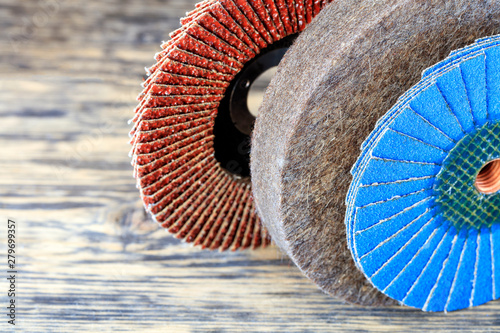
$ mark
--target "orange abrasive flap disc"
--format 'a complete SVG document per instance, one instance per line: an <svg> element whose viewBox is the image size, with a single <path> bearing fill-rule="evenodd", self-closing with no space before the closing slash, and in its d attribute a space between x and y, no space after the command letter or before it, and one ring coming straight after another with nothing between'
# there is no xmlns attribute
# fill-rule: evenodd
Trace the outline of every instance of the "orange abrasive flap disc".
<svg viewBox="0 0 500 333"><path fill-rule="evenodd" d="M246 98L251 83L266 69L276 66L292 41L330 1L321 0L213 0L201 2L181 20L182 27L170 34L171 39L162 45L163 50L155 56L157 63L147 70L148 76L143 85L144 89L140 95L131 133L131 155L134 173L145 207L159 224L178 237L205 248L221 250L265 246L271 242L266 229L262 227L254 206L249 175L249 135L253 127L254 118L247 109Z"/></svg>
<svg viewBox="0 0 500 333"><path fill-rule="evenodd" d="M345 226L346 200L352 206L355 198L346 198L352 179L351 170L360 155L362 145L376 126L377 121L396 103L398 98L419 81L424 70L448 57L451 51L473 44L477 39L498 34L500 30L500 3L493 1L390 0L370 1L338 0L329 5L298 38L283 60L265 95L252 137L251 171L254 197L259 214L273 239L292 259L302 271L326 292L355 303L378 305L394 302L372 285L386 287L376 281L369 281L359 269L370 270L376 265L358 256L354 262L349 248ZM397 299L405 304L433 310L421 302L427 295L422 294L418 301L413 303L404 298L406 290L389 290L388 295L404 295ZM371 238L356 237L352 242L353 250L359 251L377 246ZM492 166L483 180L478 179L478 185L490 191L491 177L497 175L496 166ZM396 141L392 141L395 147L385 146L386 151L396 161L404 150ZM362 220L374 226L388 216L373 213ZM386 280L402 272L387 269L379 277ZM415 280L422 270L406 270L405 278ZM456 298L466 301L449 309L455 309L466 305L470 296ZM470 288L456 287L456 293L469 292ZM347 229L355 233L354 224ZM447 307L434 307L441 311ZM379 173L392 171L388 168Z"/></svg>

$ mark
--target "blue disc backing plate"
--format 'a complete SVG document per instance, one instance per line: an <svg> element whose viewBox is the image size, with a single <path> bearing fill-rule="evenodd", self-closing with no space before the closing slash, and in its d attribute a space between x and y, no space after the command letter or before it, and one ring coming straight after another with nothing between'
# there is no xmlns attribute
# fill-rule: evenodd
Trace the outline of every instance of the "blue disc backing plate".
<svg viewBox="0 0 500 333"><path fill-rule="evenodd" d="M477 190L474 180L487 163L500 158L500 35L475 41L471 46L452 52L448 58L425 71L421 81L402 96L395 105L380 120L361 148L362 152L352 170L353 180L346 199L346 223L349 246L356 263L373 285L389 296L406 305L429 311L452 311L482 304L500 296L500 193L484 194Z"/></svg>

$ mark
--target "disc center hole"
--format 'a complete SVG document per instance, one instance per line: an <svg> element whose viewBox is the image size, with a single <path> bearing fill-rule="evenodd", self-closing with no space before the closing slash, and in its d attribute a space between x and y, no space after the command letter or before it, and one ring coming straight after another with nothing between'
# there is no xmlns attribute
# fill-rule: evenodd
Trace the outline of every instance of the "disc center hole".
<svg viewBox="0 0 500 333"><path fill-rule="evenodd" d="M500 158L487 163L480 171L476 179L475 185L478 191L484 194L492 194L500 191Z"/></svg>
<svg viewBox="0 0 500 333"><path fill-rule="evenodd" d="M250 113L256 118L259 114L259 108L263 101L265 92L268 86L276 72L278 67L277 66L270 68L264 72L252 83L248 93L247 101L247 105Z"/></svg>

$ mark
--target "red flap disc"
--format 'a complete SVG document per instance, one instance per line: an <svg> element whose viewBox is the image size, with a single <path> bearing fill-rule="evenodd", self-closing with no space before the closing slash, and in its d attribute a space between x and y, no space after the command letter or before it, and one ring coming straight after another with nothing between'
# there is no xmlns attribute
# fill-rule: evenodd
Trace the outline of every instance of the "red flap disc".
<svg viewBox="0 0 500 333"><path fill-rule="evenodd" d="M155 56L157 63L150 68L136 109L131 134L131 154L135 177L145 206L156 221L177 237L205 248L221 250L265 246L271 242L268 233L261 225L255 211L249 176L248 155L249 136L254 120L240 100L246 101L249 85L264 69L277 65L284 52L276 52L277 49L285 49L292 41L291 36L301 31L330 1L306 0L216 0L201 2L181 20L182 27L171 34L171 39L162 45L163 50Z"/></svg>

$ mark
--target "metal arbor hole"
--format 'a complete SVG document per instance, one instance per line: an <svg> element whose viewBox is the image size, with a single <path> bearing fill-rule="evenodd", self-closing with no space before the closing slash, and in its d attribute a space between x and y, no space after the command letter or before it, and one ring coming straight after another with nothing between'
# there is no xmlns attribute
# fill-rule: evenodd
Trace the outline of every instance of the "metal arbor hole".
<svg viewBox="0 0 500 333"><path fill-rule="evenodd" d="M266 89L276 72L278 67L276 66L267 70L260 75L253 83L250 88L248 93L247 104L250 114L255 117L259 116L259 108L262 103Z"/></svg>
<svg viewBox="0 0 500 333"><path fill-rule="evenodd" d="M282 58L298 35L294 34L286 37L262 50L260 54L246 64L231 82L220 104L214 127L214 143L215 157L224 169L237 177L246 178L250 176L250 138L259 107L262 101L265 89L272 78Z"/></svg>
<svg viewBox="0 0 500 333"><path fill-rule="evenodd" d="M484 194L492 194L500 191L500 159L498 159L493 161L486 164L481 170L477 176L475 184L478 191Z"/></svg>

